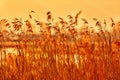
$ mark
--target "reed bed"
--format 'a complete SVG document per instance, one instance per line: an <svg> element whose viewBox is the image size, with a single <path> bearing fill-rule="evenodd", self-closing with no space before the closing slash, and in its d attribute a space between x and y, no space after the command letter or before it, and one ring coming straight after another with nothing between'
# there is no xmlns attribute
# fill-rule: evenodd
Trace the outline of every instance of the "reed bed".
<svg viewBox="0 0 120 80"><path fill-rule="evenodd" d="M111 26L108 27L112 30L108 31L107 29L107 25L106 20L102 22L95 18L92 19L95 21L95 25L92 27L90 27L88 22L85 18L81 18L83 25L84 26L80 26L78 20L80 15L82 11L78 12L75 17L69 15L66 17L70 20L66 22L63 18L59 17L58 16L59 22L55 22L53 17L50 11L46 14L47 18L47 22L44 23L37 20L33 18L32 13L35 13L35 11L31 11L29 14L29 18L25 22L21 19L16 18L11 22L3 18L0 22L1 29L0 36L0 58L1 56L0 63L0 80L120 80L120 51L119 53L120 47L120 31L119 26L120 28L120 22L115 22L111 17ZM38 27L39 31L37 34L34 30L37 26ZM8 52L7 48L11 48L15 49L10 52ZM98 30L96 33L94 30L95 26ZM79 26L79 32L76 27L76 26ZM14 55L14 50L16 50L16 51Z"/></svg>

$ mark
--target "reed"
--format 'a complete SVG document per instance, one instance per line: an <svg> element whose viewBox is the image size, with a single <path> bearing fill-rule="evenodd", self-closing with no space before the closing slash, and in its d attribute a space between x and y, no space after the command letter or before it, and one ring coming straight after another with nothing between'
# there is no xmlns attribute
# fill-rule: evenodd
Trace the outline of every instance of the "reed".
<svg viewBox="0 0 120 80"><path fill-rule="evenodd" d="M12 22L9 21L3 18L0 22L1 29L0 36L0 56L1 58L0 63L1 61L0 68L0 79L3 80L44 80L42 79L49 80L102 80L118 80L120 79L119 74L120 76L120 56L119 52L120 48L119 32L119 28L115 29L118 32L112 32L113 28L112 27L119 27L120 25L111 18L110 17L111 22L111 26L106 26L109 25L108 24L104 18L103 22L96 18L92 18L95 22L95 24L92 31L90 29L89 23L91 23L84 18L81 18L83 24L84 25L80 26L78 20L80 15L82 11L78 12L74 18L71 14L66 17L70 20L66 21L64 18L58 17L59 21L60 22L55 22L53 16L49 10L46 14L47 18L47 22L42 22L33 18L35 17L31 14L36 12L34 11L30 11L28 20L24 21L22 19L14 18ZM19 52L15 54L11 54L14 52L7 52L6 48L10 48L10 46ZM35 28L39 27L40 31L36 34L34 28L33 29L33 24L35 24ZM111 28L111 31L106 30L107 27ZM76 29L77 25L79 27L80 31ZM99 29L97 30L99 31L95 32L95 28ZM56 32L52 35L52 30ZM23 30L23 27L27 28L25 29L27 30ZM14 44L15 45L8 45L10 44ZM4 52L2 52L3 50L4 48ZM5 58L3 57L5 54Z"/></svg>

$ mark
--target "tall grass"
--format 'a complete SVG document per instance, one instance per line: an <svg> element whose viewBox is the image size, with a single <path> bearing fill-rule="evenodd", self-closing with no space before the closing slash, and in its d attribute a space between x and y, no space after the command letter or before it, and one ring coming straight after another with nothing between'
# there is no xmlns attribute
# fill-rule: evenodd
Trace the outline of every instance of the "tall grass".
<svg viewBox="0 0 120 80"><path fill-rule="evenodd" d="M53 17L50 11L46 13L47 17L47 21L48 22L44 23L38 20L34 20L32 15L30 14L36 12L32 11L29 14L29 19L25 21L21 20L22 19L15 18L12 22L8 22L8 20L4 19L3 18L0 22L0 27L2 27L2 29L0 33L0 50L1 54L0 55L1 58L0 63L1 61L0 68L0 80L118 80L120 79L119 74L120 76L120 51L119 53L120 46L120 42L119 37L120 33L119 31L120 23L114 21L111 17L111 27L110 25L111 31L106 30L107 25L106 20L102 22L95 18L92 19L96 22L94 26L98 28L98 32L95 32L93 27L93 30L90 30L89 21L88 23L87 19L81 18L82 22L84 26L80 26L78 20L80 15L82 11L78 12L74 18L71 14L67 16L69 20L67 21L60 17L58 17L59 21L60 22L55 22ZM11 47L18 51L17 52L16 54L11 54L14 52L7 53L7 48L11 48ZM35 27L40 27L39 34L34 32L33 24L34 25L35 23ZM76 26L80 27L80 31L78 30L77 30ZM51 33L54 32L54 34Z"/></svg>

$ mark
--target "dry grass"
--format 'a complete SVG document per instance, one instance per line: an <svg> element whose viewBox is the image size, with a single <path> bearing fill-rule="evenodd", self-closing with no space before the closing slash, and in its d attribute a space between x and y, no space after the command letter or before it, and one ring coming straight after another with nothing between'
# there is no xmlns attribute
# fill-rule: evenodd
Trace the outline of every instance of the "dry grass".
<svg viewBox="0 0 120 80"><path fill-rule="evenodd" d="M120 22L115 23L113 19L111 18L112 23L110 27L112 31L108 31L106 30L106 26L107 24L105 19L103 23L103 24L95 18L93 19L96 23L95 27L98 27L99 31L100 32L96 32L93 30L91 31L87 20L83 18L81 18L84 26L82 27L81 31L76 30L76 26L80 26L78 24L78 17L81 13L81 10L75 17L75 18L70 15L68 15L69 20L68 22L63 19L64 18L59 17L60 22L57 24L54 20L51 14L51 12L47 12L47 20L48 22L43 24L43 23L37 20L34 20L31 14L36 12L32 11L29 13L30 21L29 19L25 21L25 22L20 19L14 18L13 22L9 22L5 19L0 20L0 26L3 26L2 27L0 35L0 58L1 56L0 63L1 61L0 68L0 80L120 80L120 51L119 53L120 47L120 32L119 26L120 28ZM39 34L35 34L33 26L30 20L34 21L36 27L39 27L40 31ZM15 54L11 54L14 52L7 53L6 49L11 47L13 48L18 52ZM52 31L54 31L54 34L52 34ZM25 28L25 30L22 29Z"/></svg>

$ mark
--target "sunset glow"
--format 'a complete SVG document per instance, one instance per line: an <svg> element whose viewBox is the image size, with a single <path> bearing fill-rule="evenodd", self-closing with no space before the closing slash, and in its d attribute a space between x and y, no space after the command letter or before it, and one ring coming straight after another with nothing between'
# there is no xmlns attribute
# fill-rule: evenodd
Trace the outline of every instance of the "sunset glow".
<svg viewBox="0 0 120 80"><path fill-rule="evenodd" d="M104 18L109 18L111 16L116 19L120 18L119 13L120 15L120 11L119 9L120 5L120 1L118 0L51 0L53 1L49 0L0 0L0 18L4 18L4 17L8 18L21 17L25 18L29 17L27 15L30 10L32 10L36 11L36 17L37 17L42 20L46 18L45 15L45 14L47 11L51 11L55 17L61 16L61 17L63 16L64 17L69 14L74 15L80 10L84 11L82 12L84 13L80 16L87 18L91 19L91 18L95 17L103 19Z"/></svg>
<svg viewBox="0 0 120 80"><path fill-rule="evenodd" d="M0 0L0 80L120 80L120 9L120 0Z"/></svg>

